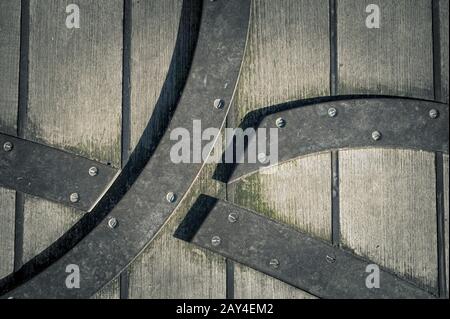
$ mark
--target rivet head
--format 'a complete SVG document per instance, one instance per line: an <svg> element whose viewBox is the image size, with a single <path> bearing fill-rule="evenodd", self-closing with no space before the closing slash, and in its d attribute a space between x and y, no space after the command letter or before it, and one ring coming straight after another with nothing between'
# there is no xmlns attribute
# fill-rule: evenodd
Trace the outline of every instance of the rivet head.
<svg viewBox="0 0 450 319"><path fill-rule="evenodd" d="M379 141L381 139L382 135L379 131L374 131L372 134L372 139L375 141Z"/></svg>
<svg viewBox="0 0 450 319"><path fill-rule="evenodd" d="M331 264L335 263L336 261L336 257L333 255L327 255L326 257L326 261Z"/></svg>
<svg viewBox="0 0 450 319"><path fill-rule="evenodd" d="M236 223L238 220L238 215L235 213L230 213L228 216L228 221L231 223Z"/></svg>
<svg viewBox="0 0 450 319"><path fill-rule="evenodd" d="M264 153L259 153L257 157L258 157L258 161L262 164L267 164L268 158L267 160L267 155Z"/></svg>
<svg viewBox="0 0 450 319"><path fill-rule="evenodd" d="M334 108L330 108L328 111L328 113L329 117L333 118L336 117L337 113L337 110Z"/></svg>
<svg viewBox="0 0 450 319"><path fill-rule="evenodd" d="M282 128L286 126L286 123L285 119L282 118L278 118L276 121L276 125L278 128Z"/></svg>
<svg viewBox="0 0 450 319"><path fill-rule="evenodd" d="M435 109L431 109L429 112L429 116L431 119L435 119L439 117L439 111Z"/></svg>
<svg viewBox="0 0 450 319"><path fill-rule="evenodd" d="M217 109L221 109L225 106L225 102L221 99L216 99L214 102L214 107Z"/></svg>
<svg viewBox="0 0 450 319"><path fill-rule="evenodd" d="M116 218L113 217L109 219L108 222L108 226L112 229L116 228L118 224L118 222Z"/></svg>
<svg viewBox="0 0 450 319"><path fill-rule="evenodd" d="M79 202L80 198L78 193L72 193L70 196L70 200L72 203L76 203Z"/></svg>
<svg viewBox="0 0 450 319"><path fill-rule="evenodd" d="M218 236L214 236L213 238L212 236L211 243L214 246L219 246L221 243L221 238Z"/></svg>
<svg viewBox="0 0 450 319"><path fill-rule="evenodd" d="M271 267L277 269L275 268L279 268L280 263L278 259L274 258L270 260L269 264Z"/></svg>
<svg viewBox="0 0 450 319"><path fill-rule="evenodd" d="M7 141L8 142L5 142L3 146L3 150L6 152L8 152L12 151L13 147L13 144L11 142Z"/></svg>
<svg viewBox="0 0 450 319"><path fill-rule="evenodd" d="M175 202L177 198L175 193L171 192L170 192L166 195L166 199L169 203L173 203Z"/></svg>
<svg viewBox="0 0 450 319"><path fill-rule="evenodd" d="M92 178L93 177L97 176L99 171L97 167L91 167L89 170L89 174Z"/></svg>

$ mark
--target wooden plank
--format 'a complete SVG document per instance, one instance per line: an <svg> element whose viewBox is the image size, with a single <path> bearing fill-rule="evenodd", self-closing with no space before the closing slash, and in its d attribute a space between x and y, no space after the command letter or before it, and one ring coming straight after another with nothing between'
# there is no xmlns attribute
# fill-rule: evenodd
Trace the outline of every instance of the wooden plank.
<svg viewBox="0 0 450 319"><path fill-rule="evenodd" d="M439 3L440 38L440 43L441 55L440 59L441 65L441 76L440 74L441 82L441 101L448 104L449 102L449 0L440 0Z"/></svg>
<svg viewBox="0 0 450 319"><path fill-rule="evenodd" d="M449 185L449 156L444 154L444 167L443 171L444 175L444 210L445 216L444 214L445 226L445 246L446 266L446 272L447 296L449 291L449 199L450 192Z"/></svg>
<svg viewBox="0 0 450 319"><path fill-rule="evenodd" d="M255 211L270 218L292 226L301 231L330 242L331 234L331 153L323 153L323 154L308 156L283 163L278 165L244 177L229 185L228 190L228 199L237 204Z"/></svg>
<svg viewBox="0 0 450 319"><path fill-rule="evenodd" d="M129 268L129 298L225 298L225 259L174 238L173 233L202 189L212 191L217 188L209 177L211 173L211 169L201 176L185 202L181 204L170 220L163 228L160 233ZM132 14L131 79L131 135L130 151L135 147L153 112L156 103L160 97L164 104L173 104L177 97L177 92L171 91L160 94L171 62L177 37L182 5L182 0L137 1L133 2ZM185 67L186 62L178 57L178 61L175 65L176 70L170 75L171 81L175 82L177 77Z"/></svg>
<svg viewBox="0 0 450 319"><path fill-rule="evenodd" d="M0 1L0 71L1 75L0 80L0 131L9 134L16 135L17 131L17 126L19 75L20 37L20 18L21 6L19 1L13 0ZM15 192L0 187L0 278L7 276L14 270L14 241L15 219Z"/></svg>
<svg viewBox="0 0 450 319"><path fill-rule="evenodd" d="M116 278L106 286L94 295L91 299L120 299L120 279Z"/></svg>
<svg viewBox="0 0 450 319"><path fill-rule="evenodd" d="M234 103L228 121L229 127L236 127L248 112L267 106L294 100L330 95L330 51L329 28L329 0L300 0L274 1L254 0L252 4L252 16L246 54ZM297 161L280 167L279 172L270 177L254 176L242 182L241 187L255 194L247 193L247 199L237 195L236 202L251 206L261 212L305 230L319 237L329 240L331 231L331 195L330 154ZM291 287L268 278L263 275L240 266L235 268L235 296L250 296L270 298L289 298L304 295L299 291L293 295ZM298 183L300 187L290 188L286 185L295 185L288 177L289 172ZM273 283L274 291L265 290L265 281ZM230 188L229 195L231 200L239 193ZM262 202L258 204L258 200L269 200L269 207ZM314 185L310 189L303 177ZM250 287L245 287L246 282L253 283Z"/></svg>
<svg viewBox="0 0 450 319"><path fill-rule="evenodd" d="M414 281L424 287L437 288L436 202L435 181L435 156L431 153L407 150L375 149L348 150L339 152L340 164L340 189L341 235L342 245L352 250L357 254L364 256L406 278Z"/></svg>
<svg viewBox="0 0 450 319"><path fill-rule="evenodd" d="M65 7L73 2L65 0L31 0L30 7L31 22L30 29L29 74L29 102L25 130L25 138L44 143L120 167L121 151L122 56L122 28L123 2L119 0L101 0L97 1L81 0L77 1L80 11L80 29L68 29L65 24L67 15ZM79 219L82 213L34 198L26 195L24 205L23 256L24 263L47 247Z"/></svg>
<svg viewBox="0 0 450 319"><path fill-rule="evenodd" d="M434 92L433 85L433 54L432 15L431 0L376 0L337 0L338 68L338 94L375 94L398 95L429 99L433 99ZM380 29L368 29L365 22L368 15L365 8L372 3L379 5L380 11Z"/></svg>
<svg viewBox="0 0 450 319"><path fill-rule="evenodd" d="M235 299L275 299L279 298L288 299L316 299L315 297L303 291L293 287L272 277L268 276L253 269L247 267L237 263L235 265Z"/></svg>
<svg viewBox="0 0 450 319"><path fill-rule="evenodd" d="M246 54L235 99L234 125L238 124L245 114L259 108L292 100L330 95L329 84L330 56L329 38L328 0L298 0L274 1L256 0L252 2L251 20Z"/></svg>

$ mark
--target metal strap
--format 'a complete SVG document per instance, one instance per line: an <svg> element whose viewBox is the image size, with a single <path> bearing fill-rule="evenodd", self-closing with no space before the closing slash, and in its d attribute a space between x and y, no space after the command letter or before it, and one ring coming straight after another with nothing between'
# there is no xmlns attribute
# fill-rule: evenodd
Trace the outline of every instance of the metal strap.
<svg viewBox="0 0 450 319"><path fill-rule="evenodd" d="M279 162L287 161L297 157L313 153L338 149L376 147L381 148L399 148L448 153L449 145L448 106L444 104L426 101L400 98L362 97L355 97L351 99L324 102L310 101L298 101L270 107L250 113L242 123L241 127L277 128L277 120L282 119L283 126L279 128L278 137L278 144ZM214 177L224 182L231 182L245 175L264 167L263 163L250 163L246 160L244 164L220 164ZM266 149L270 147L271 140Z"/></svg>
<svg viewBox="0 0 450 319"><path fill-rule="evenodd" d="M0 186L39 197L86 211L90 211L114 179L119 171L110 166L51 147L0 133Z"/></svg>
<svg viewBox="0 0 450 319"><path fill-rule="evenodd" d="M358 257L348 252L319 240L313 238L284 225L232 204L206 195L201 195L177 230L175 236L262 272L319 297L328 298L433 298L433 295L394 275L384 269L380 269L380 288L367 288L366 281L372 269L366 267L374 263Z"/></svg>

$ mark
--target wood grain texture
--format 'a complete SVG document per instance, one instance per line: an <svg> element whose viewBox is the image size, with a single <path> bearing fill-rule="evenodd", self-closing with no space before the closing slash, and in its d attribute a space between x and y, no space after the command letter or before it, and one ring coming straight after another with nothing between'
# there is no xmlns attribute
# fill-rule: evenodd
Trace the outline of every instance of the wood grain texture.
<svg viewBox="0 0 450 319"><path fill-rule="evenodd" d="M445 225L444 229L445 233L445 245L446 267L446 275L447 295L449 291L449 200L450 202L449 195L450 190L449 187L449 156L444 154L444 171L443 169L444 177L444 215Z"/></svg>
<svg viewBox="0 0 450 319"><path fill-rule="evenodd" d="M439 6L440 33L441 65L441 87L442 93L441 101L448 104L449 102L449 0L439 0Z"/></svg>
<svg viewBox="0 0 450 319"><path fill-rule="evenodd" d="M331 153L322 153L324 154L313 155L289 161L260 171L239 179L228 186L228 196L229 200L239 205L253 210L270 218L292 226L301 231L327 241L331 240Z"/></svg>
<svg viewBox="0 0 450 319"><path fill-rule="evenodd" d="M425 288L430 287L434 292L437 287L437 263L436 226L435 157L433 153L405 150L375 149L342 151L339 153L340 163L340 186L341 238L343 246L352 250L357 254L367 257L379 265L390 269L401 276L414 281Z"/></svg>
<svg viewBox="0 0 450 319"><path fill-rule="evenodd" d="M338 94L374 94L397 95L432 99L434 94L433 83L433 60L432 9L430 0L376 0L337 0L338 72ZM365 22L368 15L365 11L367 6L375 2L380 7L380 29L368 29Z"/></svg>
<svg viewBox="0 0 450 319"><path fill-rule="evenodd" d="M120 299L120 280L117 278L111 282L94 295L91 299Z"/></svg>
<svg viewBox="0 0 450 319"><path fill-rule="evenodd" d="M0 92L0 132L16 135L17 131L18 92L19 72L20 40L20 18L21 8L20 1L12 0L5 0L0 2Z"/></svg>
<svg viewBox="0 0 450 319"><path fill-rule="evenodd" d="M298 99L329 95L330 50L328 32L329 28L328 13L328 0L289 0L279 1L253 0L251 10L251 20L246 54L235 99L235 105L233 124L237 125L246 113L262 107Z"/></svg>
<svg viewBox="0 0 450 319"><path fill-rule="evenodd" d="M133 263L129 268L129 298L225 298L225 263L223 258L174 238L173 233L195 200L201 190L216 193L218 186L210 179L211 168L201 175L185 201L177 209L169 221L151 243ZM164 84L170 81L169 87L173 85L185 67L186 61L179 57L175 57L178 61L174 66L173 74L168 74L169 67L173 58L182 6L182 0L158 0L156 1L133 1L131 65L131 136L130 151L135 147L153 113L155 105L159 99L162 105L171 105L177 100L177 94L176 90L160 92ZM180 41L188 41L191 39L183 39Z"/></svg>
<svg viewBox="0 0 450 319"><path fill-rule="evenodd" d="M21 8L20 1L12 0L0 1L0 105L0 132L16 135L17 131L18 96L20 41L20 16ZM15 192L0 187L0 278L9 275L14 270L14 241L15 219Z"/></svg>
<svg viewBox="0 0 450 319"><path fill-rule="evenodd" d="M80 29L68 29L65 24L67 15L65 7L73 1L47 0L31 0L30 9L29 101L25 133L27 139L34 140L120 167L121 151L122 53L122 14L123 2L119 0L105 0L95 1L83 0L77 1L80 11ZM40 252L63 234L82 216L81 212L53 204L27 195L24 203L23 256L25 262Z"/></svg>
<svg viewBox="0 0 450 319"><path fill-rule="evenodd" d="M303 291L293 287L272 277L266 275L248 267L235 263L235 299L275 299L279 298L288 299L315 299L317 298Z"/></svg>
<svg viewBox="0 0 450 319"><path fill-rule="evenodd" d="M251 10L251 18L247 48L233 107L228 118L228 126L236 127L248 112L267 106L289 101L330 95L330 85L329 0L291 0L279 1L253 0ZM287 164L280 168L278 173L271 176L253 176L241 183L234 192L233 185L229 191L229 198L263 213L323 238L330 239L331 208L330 193L331 184L330 169L331 165L329 154ZM290 298L293 296L292 287L280 282L275 283L264 275L241 266L235 268L235 296ZM246 190L246 197L239 196L239 190ZM267 289L266 281L272 285L273 290ZM313 183L311 187L305 183L304 178ZM302 292L298 291L294 296L303 296ZM244 287L246 283L253 283L250 287ZM291 177L297 182L291 182Z"/></svg>
<svg viewBox="0 0 450 319"><path fill-rule="evenodd" d="M14 268L14 244L15 222L15 192L11 190L0 188L0 261L0 278L3 278L13 272Z"/></svg>
<svg viewBox="0 0 450 319"><path fill-rule="evenodd" d="M203 171L191 189L190 195L186 197L157 236L130 267L129 288L129 297L133 299L152 298L161 299L191 299L223 299L226 295L226 285L225 262L224 258L173 237L174 232L200 193L223 198L225 190L223 185L212 182L211 178L213 167L208 165Z"/></svg>

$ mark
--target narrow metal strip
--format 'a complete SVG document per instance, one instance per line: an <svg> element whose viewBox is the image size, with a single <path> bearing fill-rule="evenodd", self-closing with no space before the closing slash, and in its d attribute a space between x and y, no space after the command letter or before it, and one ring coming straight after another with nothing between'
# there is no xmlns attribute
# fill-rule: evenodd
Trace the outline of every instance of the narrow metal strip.
<svg viewBox="0 0 450 319"><path fill-rule="evenodd" d="M185 240L260 271L319 297L328 298L434 298L434 296L368 261L358 257L348 252L308 236L289 227L227 202L204 195L202 194L187 216L175 233L176 237ZM379 288L373 287L370 275L375 274L372 270L375 265L379 270ZM227 219L232 212L238 220L232 223ZM192 227L191 220L197 220L197 228Z"/></svg>
<svg viewBox="0 0 450 319"><path fill-rule="evenodd" d="M18 191L82 210L89 211L102 195L117 173L116 169L89 159L74 155L58 149L0 133L0 186ZM95 169L95 174L93 172L90 168Z"/></svg>
<svg viewBox="0 0 450 319"><path fill-rule="evenodd" d="M436 177L436 202L437 236L438 270L438 278L439 296L443 298L447 297L446 272L446 267L445 234L445 222L444 191L444 164L443 155L441 152L437 152L435 157Z"/></svg>

